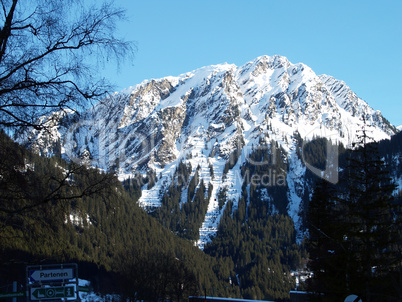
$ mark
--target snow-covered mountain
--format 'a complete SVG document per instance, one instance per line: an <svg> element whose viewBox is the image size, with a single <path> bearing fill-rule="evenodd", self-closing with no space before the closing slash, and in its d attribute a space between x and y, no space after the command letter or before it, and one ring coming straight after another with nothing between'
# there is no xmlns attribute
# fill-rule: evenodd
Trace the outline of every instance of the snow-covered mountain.
<svg viewBox="0 0 402 302"><path fill-rule="evenodd" d="M262 56L239 67L232 64L223 64L204 67L178 76L149 80L108 97L100 102L79 118L70 113L57 113L47 119L55 125L52 132L41 132L33 131L20 136L20 140L40 154L47 155L59 152L64 156L106 170L115 169L122 180L152 170L156 176L154 185L150 188L144 183L139 204L145 208L160 206L163 193L172 182L174 173L180 162L191 163L193 176L199 166L199 186L203 178L205 185L212 184L213 188L201 230L198 245L202 248L216 230L224 207L219 207L217 195L222 188L227 189L227 199L233 201L234 207L241 195L243 180L239 169L253 150L274 141L283 148L289 167L284 179L288 192L287 209L297 226L299 219L299 206L306 189L302 179L308 167L296 153L296 135L307 141L315 137L325 137L349 147L356 140L357 130L367 126L376 140L386 139L398 131L384 117L356 95L345 83L326 75L317 75L305 64L293 64L281 56ZM234 159L230 156L235 150L239 155L222 178L226 163ZM186 195L183 191L182 203L188 202ZM269 186L264 198L270 200Z"/></svg>

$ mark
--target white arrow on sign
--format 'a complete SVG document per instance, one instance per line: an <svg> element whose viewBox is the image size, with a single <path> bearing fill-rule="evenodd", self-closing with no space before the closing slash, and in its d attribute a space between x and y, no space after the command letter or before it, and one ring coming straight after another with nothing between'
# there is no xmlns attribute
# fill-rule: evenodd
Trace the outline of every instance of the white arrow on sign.
<svg viewBox="0 0 402 302"><path fill-rule="evenodd" d="M34 270L30 271L30 277L31 281L50 281L61 280L70 279L74 278L74 273L72 268L66 268L64 269L52 269L38 270Z"/></svg>

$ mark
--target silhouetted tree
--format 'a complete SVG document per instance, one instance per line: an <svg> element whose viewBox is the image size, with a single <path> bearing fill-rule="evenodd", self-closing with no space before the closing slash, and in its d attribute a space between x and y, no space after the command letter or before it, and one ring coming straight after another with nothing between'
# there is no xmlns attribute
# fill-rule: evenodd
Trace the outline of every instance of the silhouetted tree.
<svg viewBox="0 0 402 302"><path fill-rule="evenodd" d="M361 294L367 301L376 301L384 291L378 288L379 280L388 276L391 271L397 270L402 264L400 251L402 239L401 234L401 225L400 207L393 201L397 186L391 178L388 169L379 154L377 144L370 138L368 129L363 128L359 136L355 151L350 154L349 165L344 177L348 184L346 193L340 196L339 201L347 210L344 221L347 231L345 235L345 242L348 247L348 252L355 268L354 273L350 272L350 289Z"/></svg>
<svg viewBox="0 0 402 302"><path fill-rule="evenodd" d="M57 117L51 113L61 111L77 112L87 106L88 101L97 99L105 95L111 87L105 80L97 77L94 67L104 60L117 59L132 53L133 46L129 43L117 38L115 34L116 22L124 17L123 11L115 8L111 3L102 3L90 6L81 1L33 0L1 0L0 27L0 128L13 133L31 128L48 132L56 124L51 120ZM49 211L60 201L71 200L99 192L113 185L112 176L105 174L97 174L92 170L74 163L68 164L59 162L60 167L42 174L37 172L33 158L27 152L11 143L8 137L1 133L0 153L1 157L0 198L0 231L10 226L23 228L23 220L30 219L42 220L43 216L31 214L35 208L42 207L40 212ZM74 183L74 176L81 173L87 174L87 182L77 187ZM48 164L55 165L56 161Z"/></svg>
<svg viewBox="0 0 402 302"><path fill-rule="evenodd" d="M336 191L330 189L329 184L321 183L315 190L309 206L308 219L310 237L307 245L310 255L309 267L313 271L314 276L310 284L312 290L326 292L325 300L334 301L353 293L363 297L365 301L385 301L395 299L398 295L398 274L401 268L402 260L400 252L402 240L401 233L401 207L394 199L393 195L396 191L396 186L390 176L387 168L377 150L377 144L372 142L367 129L363 128L359 135L354 150L349 152L348 166L341 175L341 183L337 186Z"/></svg>

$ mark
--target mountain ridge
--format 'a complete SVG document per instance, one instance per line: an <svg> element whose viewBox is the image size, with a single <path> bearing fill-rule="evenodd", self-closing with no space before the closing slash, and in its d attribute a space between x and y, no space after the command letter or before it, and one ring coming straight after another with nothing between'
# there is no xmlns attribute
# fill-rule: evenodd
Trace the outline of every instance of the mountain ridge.
<svg viewBox="0 0 402 302"><path fill-rule="evenodd" d="M244 177L241 173L241 166L250 159L250 154L256 149L268 149L275 141L282 150L290 170L283 174L287 188L287 212L298 226L300 204L306 189L300 178L306 173L306 165L296 152L296 137L300 136L304 140L310 140L316 137L325 137L349 147L356 141L357 132L363 127L369 127L376 141L385 139L398 132L396 128L360 98L343 82L326 75L317 76L305 63L293 64L281 56L262 56L239 67L227 63L203 67L181 75L149 80L106 98L89 110L79 119L69 112L47 118L57 126L51 133L33 131L20 136L19 140L41 155L54 154L57 149L64 157L106 170L115 170L121 180L133 177L138 173L145 175L151 170L154 174L153 185L142 183L143 189L139 204L148 209L160 207L163 195L172 183L175 170L181 162L191 165L191 177L199 173L198 189L202 180L208 191L208 183L213 186L197 244L201 249L216 231L227 201L231 200L235 209L243 190ZM226 189L226 201L223 207L219 206L218 193ZM192 202L183 197L181 203ZM267 202L270 195L268 187Z"/></svg>

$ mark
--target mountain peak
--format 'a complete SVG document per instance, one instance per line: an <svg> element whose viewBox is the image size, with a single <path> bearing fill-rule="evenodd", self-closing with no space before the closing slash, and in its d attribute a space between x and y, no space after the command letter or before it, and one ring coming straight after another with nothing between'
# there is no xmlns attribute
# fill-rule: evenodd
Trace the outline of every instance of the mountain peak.
<svg viewBox="0 0 402 302"><path fill-rule="evenodd" d="M274 68L280 68L283 66L288 66L290 63L288 59L286 57L278 55L268 56L269 55L264 55L259 57L258 57L251 62L255 62L258 63L260 62L269 65Z"/></svg>

